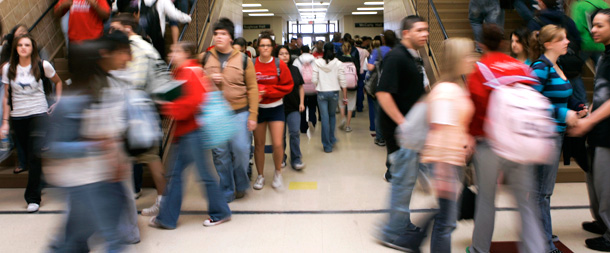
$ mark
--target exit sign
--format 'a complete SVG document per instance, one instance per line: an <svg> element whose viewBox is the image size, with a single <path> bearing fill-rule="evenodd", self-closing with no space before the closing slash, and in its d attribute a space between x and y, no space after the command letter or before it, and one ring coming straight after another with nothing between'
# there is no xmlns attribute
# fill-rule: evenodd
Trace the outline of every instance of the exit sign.
<svg viewBox="0 0 610 253"><path fill-rule="evenodd" d="M309 21L308 24L314 24L314 21Z"/></svg>

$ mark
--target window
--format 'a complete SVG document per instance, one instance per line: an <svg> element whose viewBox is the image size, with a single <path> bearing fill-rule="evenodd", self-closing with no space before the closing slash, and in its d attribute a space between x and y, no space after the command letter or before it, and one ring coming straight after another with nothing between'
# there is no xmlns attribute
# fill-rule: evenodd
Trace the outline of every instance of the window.
<svg viewBox="0 0 610 253"><path fill-rule="evenodd" d="M313 26L309 24L301 24L300 27L300 33L313 33Z"/></svg>
<svg viewBox="0 0 610 253"><path fill-rule="evenodd" d="M314 27L314 32L317 33L326 33L328 32L327 25L328 24L315 24Z"/></svg>

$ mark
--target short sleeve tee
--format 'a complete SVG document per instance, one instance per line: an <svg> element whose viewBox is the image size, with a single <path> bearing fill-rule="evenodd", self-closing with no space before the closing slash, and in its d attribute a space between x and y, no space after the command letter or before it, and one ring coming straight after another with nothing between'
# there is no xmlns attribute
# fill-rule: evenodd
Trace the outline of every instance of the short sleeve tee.
<svg viewBox="0 0 610 253"><path fill-rule="evenodd" d="M25 67L18 65L16 71L16 76L14 80L8 80L8 72L10 65L6 64L3 68L2 83L11 85L12 101L13 109L10 113L10 117L25 117L39 114L47 112L48 108L47 101L45 96L42 78L37 81L31 71L32 65L26 66ZM51 78L55 76L56 72L52 65L47 61L43 61L44 74L47 78ZM36 63L34 67L39 67Z"/></svg>
<svg viewBox="0 0 610 253"><path fill-rule="evenodd" d="M391 51L391 48L387 46L382 46L378 49L380 50L374 49L372 50L370 56L368 60L369 64L374 64L379 56L378 55L379 51L381 51L381 55L380 58L383 59L387 53Z"/></svg>
<svg viewBox="0 0 610 253"><path fill-rule="evenodd" d="M103 35L103 20L99 17L97 13L86 0L73 0L73 3L70 9L69 28L68 37L71 42L96 39ZM96 0L99 7L109 12L110 8L106 0ZM61 5L65 0L60 0L57 6Z"/></svg>

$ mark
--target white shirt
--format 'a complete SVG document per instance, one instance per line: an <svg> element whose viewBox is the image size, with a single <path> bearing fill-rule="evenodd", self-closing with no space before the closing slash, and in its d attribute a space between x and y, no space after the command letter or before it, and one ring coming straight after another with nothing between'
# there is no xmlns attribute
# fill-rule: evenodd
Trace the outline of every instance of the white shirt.
<svg viewBox="0 0 610 253"><path fill-rule="evenodd" d="M166 15L170 19L182 23L187 23L191 22L191 17L187 14L184 13L177 9L173 3L169 0L157 0L157 4L156 7L159 14L159 18L161 29L162 35L164 35L166 26ZM144 0L145 5L149 7L154 4L155 0ZM140 7L141 2L138 0L138 7Z"/></svg>
<svg viewBox="0 0 610 253"><path fill-rule="evenodd" d="M251 46L247 46L247 49L245 49L251 53L251 57L253 58L257 56L256 54L256 50L252 47Z"/></svg>
<svg viewBox="0 0 610 253"><path fill-rule="evenodd" d="M10 80L10 84L12 89L12 101L13 109L10 113L10 117L22 117L45 113L48 111L48 107L43 85L42 78L37 81L31 72L31 65L25 67L18 65L15 80ZM56 73L52 65L47 61L43 61L44 75L48 78L54 77ZM2 83L9 84L8 74L10 64L6 64L3 68ZM39 67L37 63L34 63L35 67Z"/></svg>
<svg viewBox="0 0 610 253"><path fill-rule="evenodd" d="M346 88L346 82L345 75L342 62L335 58L327 64L325 59L319 59L315 60L312 67L313 69L312 81L316 86L316 91L323 92L338 91L342 88Z"/></svg>

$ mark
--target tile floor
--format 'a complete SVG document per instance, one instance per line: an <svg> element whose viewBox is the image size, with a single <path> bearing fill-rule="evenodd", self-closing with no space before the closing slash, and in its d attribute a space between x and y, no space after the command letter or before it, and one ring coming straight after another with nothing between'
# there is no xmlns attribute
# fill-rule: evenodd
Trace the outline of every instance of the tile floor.
<svg viewBox="0 0 610 253"><path fill-rule="evenodd" d="M272 189L270 179L261 191L249 191L245 198L233 202L229 205L234 212L232 221L217 227L206 228L202 226L206 204L192 170L187 175L186 194L182 209L189 212L181 216L177 229L170 231L153 229L147 226L148 218L140 216L141 243L127 247L129 252L394 252L380 245L375 240L377 229L387 216L382 212L387 208L390 185L381 179L385 169L385 149L374 144L368 130L368 116L366 111L357 115L352 124L353 132L337 131L338 145L332 154L323 153L319 130L309 140L305 134L301 135L301 147L307 168L299 173L287 167L284 172L285 191L277 191ZM61 190L55 189L45 189L40 214L24 214L23 189L0 189L0 252L43 252L56 231L61 225L63 215L56 212L64 209ZM584 245L584 239L595 236L580 229L581 222L590 220L586 189L584 183L564 183L556 186L552 204L557 209L552 211L555 232L565 244L575 252L590 252ZM510 209L497 212L494 241L518 240L518 213ZM470 242L473 228L472 221L461 221L453 234L453 252L463 252ZM151 206L156 196L154 189L144 189L144 195L137 202L139 210ZM500 209L514 207L514 200L500 189L497 204ZM290 190L288 186L293 182L315 182L318 189ZM413 195L412 205L414 209L425 207L427 196L419 191ZM273 177L271 155L267 155L265 176L269 179ZM426 241L422 250L428 253L429 245ZM98 246L94 251L102 252Z"/></svg>

